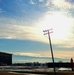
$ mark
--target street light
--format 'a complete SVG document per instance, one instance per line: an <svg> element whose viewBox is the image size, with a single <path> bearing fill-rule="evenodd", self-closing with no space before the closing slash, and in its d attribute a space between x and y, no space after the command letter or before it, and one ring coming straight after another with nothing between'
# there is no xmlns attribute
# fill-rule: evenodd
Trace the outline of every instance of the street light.
<svg viewBox="0 0 74 75"><path fill-rule="evenodd" d="M52 59L53 63L54 75L56 75L55 66L54 61L54 57L52 47L50 35L50 33L53 33L48 31L52 30L53 29L49 29L47 30L43 30L44 34L44 35L48 34L50 47L51 51Z"/></svg>

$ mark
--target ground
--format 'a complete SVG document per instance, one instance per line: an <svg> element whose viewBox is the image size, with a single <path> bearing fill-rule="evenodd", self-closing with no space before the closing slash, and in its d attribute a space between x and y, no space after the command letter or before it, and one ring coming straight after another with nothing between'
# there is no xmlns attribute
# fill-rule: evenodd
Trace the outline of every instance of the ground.
<svg viewBox="0 0 74 75"><path fill-rule="evenodd" d="M12 73L11 71L9 74L8 72L3 72L3 71L0 71L0 75L26 75L26 74L18 74L18 73ZM56 75L74 75L74 72L69 72L68 70L67 72L57 72ZM45 74L45 75L54 75L51 71L49 74ZM28 74L27 74L28 75ZM32 75L32 74L31 75ZM40 74L39 74L40 75ZM41 75L42 75L42 74ZM43 75L44 75L44 74Z"/></svg>

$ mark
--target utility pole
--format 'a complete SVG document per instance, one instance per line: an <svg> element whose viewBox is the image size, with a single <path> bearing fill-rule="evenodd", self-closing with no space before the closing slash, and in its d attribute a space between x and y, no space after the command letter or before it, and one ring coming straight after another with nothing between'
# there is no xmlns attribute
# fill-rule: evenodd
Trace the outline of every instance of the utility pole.
<svg viewBox="0 0 74 75"><path fill-rule="evenodd" d="M50 35L51 32L48 32L53 29L49 29L47 30L43 30L44 34L44 35L48 34L49 42L51 51L52 59L53 63L54 75L56 75L55 66L54 61L54 57L52 47Z"/></svg>

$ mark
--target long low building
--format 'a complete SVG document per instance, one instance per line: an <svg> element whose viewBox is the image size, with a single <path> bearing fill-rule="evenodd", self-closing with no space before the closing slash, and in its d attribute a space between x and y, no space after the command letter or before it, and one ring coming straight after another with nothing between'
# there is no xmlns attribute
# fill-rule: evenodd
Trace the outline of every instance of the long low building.
<svg viewBox="0 0 74 75"><path fill-rule="evenodd" d="M3 52L0 52L0 65L12 65L12 54L7 53Z"/></svg>
<svg viewBox="0 0 74 75"><path fill-rule="evenodd" d="M62 62L64 63L58 62L60 63L56 62L54 63L55 67L61 68L59 67L71 68L72 66L73 65L69 62ZM47 63L47 65L50 69L51 68L53 67L53 63ZM74 64L74 63L73 62L73 64Z"/></svg>

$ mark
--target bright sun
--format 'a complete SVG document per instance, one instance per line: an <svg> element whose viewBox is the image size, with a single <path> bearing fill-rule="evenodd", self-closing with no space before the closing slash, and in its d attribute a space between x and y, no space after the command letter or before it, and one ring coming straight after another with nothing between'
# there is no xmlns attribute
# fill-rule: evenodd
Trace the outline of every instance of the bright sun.
<svg viewBox="0 0 74 75"><path fill-rule="evenodd" d="M53 36L52 37L56 39L65 39L67 36L69 32L70 27L72 22L71 22L70 18L67 17L64 13L58 12L53 12L51 13L47 13L44 17L44 18L40 19L43 21L39 24L43 25L39 27L42 29L40 30L51 29L52 27L53 31Z"/></svg>

